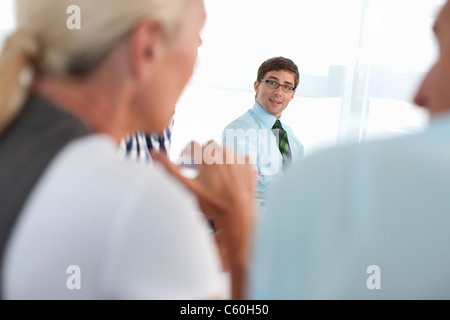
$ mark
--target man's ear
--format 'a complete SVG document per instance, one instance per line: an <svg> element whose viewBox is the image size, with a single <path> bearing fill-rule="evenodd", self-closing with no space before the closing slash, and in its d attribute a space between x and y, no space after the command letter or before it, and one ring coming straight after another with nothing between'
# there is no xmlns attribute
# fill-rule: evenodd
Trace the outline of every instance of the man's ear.
<svg viewBox="0 0 450 320"><path fill-rule="evenodd" d="M133 30L130 36L131 62L133 73L139 79L141 79L152 73L155 65L155 62L159 56L160 45L163 38L162 28L159 22L150 19L146 19L139 23Z"/></svg>
<svg viewBox="0 0 450 320"><path fill-rule="evenodd" d="M259 88L260 82L259 81L255 81L254 83L254 87L256 94L259 92Z"/></svg>
<svg viewBox="0 0 450 320"><path fill-rule="evenodd" d="M255 81L254 83L255 95L255 99L259 98L258 97L260 83L259 81Z"/></svg>

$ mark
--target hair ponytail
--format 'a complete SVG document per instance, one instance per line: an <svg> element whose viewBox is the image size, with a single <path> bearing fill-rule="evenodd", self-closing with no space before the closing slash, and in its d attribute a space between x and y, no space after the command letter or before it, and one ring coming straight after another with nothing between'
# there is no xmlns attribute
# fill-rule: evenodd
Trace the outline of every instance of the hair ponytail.
<svg viewBox="0 0 450 320"><path fill-rule="evenodd" d="M26 76L29 75L30 69L38 53L38 46L32 37L20 31L17 31L9 36L5 42L0 58L0 138L9 125L14 119L21 109L24 100L26 96L28 83Z"/></svg>
<svg viewBox="0 0 450 320"><path fill-rule="evenodd" d="M81 71L91 70L102 57L110 51L112 46L119 40L143 18L150 16L160 21L164 28L167 37L173 36L177 32L178 24L184 13L189 0L135 0L131 3L125 0L76 0L84 12L81 30L71 30L67 28L66 2L50 0L16 0L16 9L18 30L7 39L0 57L0 138L21 109L28 90L28 84L25 76L30 75L29 71L49 72L72 76Z"/></svg>

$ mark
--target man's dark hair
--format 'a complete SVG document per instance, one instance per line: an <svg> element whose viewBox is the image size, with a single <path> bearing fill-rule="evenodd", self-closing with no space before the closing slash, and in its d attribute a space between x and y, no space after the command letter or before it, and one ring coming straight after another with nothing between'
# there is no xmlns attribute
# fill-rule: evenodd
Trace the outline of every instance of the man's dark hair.
<svg viewBox="0 0 450 320"><path fill-rule="evenodd" d="M279 71L281 70L290 72L294 74L294 88L297 88L299 81L299 73L298 68L292 60L282 57L275 57L267 60L263 62L261 66L259 67L257 77L257 81L260 81L268 72L273 71Z"/></svg>

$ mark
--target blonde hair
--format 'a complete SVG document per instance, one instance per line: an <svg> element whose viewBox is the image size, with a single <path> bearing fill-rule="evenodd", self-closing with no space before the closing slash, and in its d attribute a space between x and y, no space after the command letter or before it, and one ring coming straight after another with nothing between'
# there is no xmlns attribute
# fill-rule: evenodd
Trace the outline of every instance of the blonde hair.
<svg viewBox="0 0 450 320"><path fill-rule="evenodd" d="M67 1L55 0L16 0L17 28L5 41L0 58L0 136L20 111L27 93L29 82L33 71L72 75L83 74L93 69L114 47L117 43L133 29L143 18L150 17L160 22L167 38L174 36L188 4L190 0L75 0L70 3L76 5L81 9L81 29L68 29L67 24L70 14L66 12L69 5Z"/></svg>

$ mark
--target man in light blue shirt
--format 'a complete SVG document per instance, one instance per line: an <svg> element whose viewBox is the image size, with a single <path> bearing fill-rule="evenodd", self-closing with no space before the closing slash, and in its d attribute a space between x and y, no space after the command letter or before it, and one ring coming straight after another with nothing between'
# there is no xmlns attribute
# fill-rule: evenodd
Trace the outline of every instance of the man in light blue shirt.
<svg viewBox="0 0 450 320"><path fill-rule="evenodd" d="M272 184L267 206L267 215L263 215L258 226L248 290L250 299L450 299L450 92L448 88L450 76L450 5L447 1L433 26L440 46L438 61L428 74L415 97L415 103L427 108L431 116L431 126L424 132L411 136L342 147L317 153L299 162L277 181Z"/></svg>
<svg viewBox="0 0 450 320"><path fill-rule="evenodd" d="M303 145L296 137L292 129L281 120L281 115L293 98L299 82L299 72L297 66L289 59L282 57L276 57L267 60L260 66L254 86L256 94L255 103L251 109L241 116L230 123L223 131L222 136L224 145L234 150L239 154L248 156L258 173L257 191L256 200L261 206L265 206L266 189L273 180L292 163L303 157Z"/></svg>

